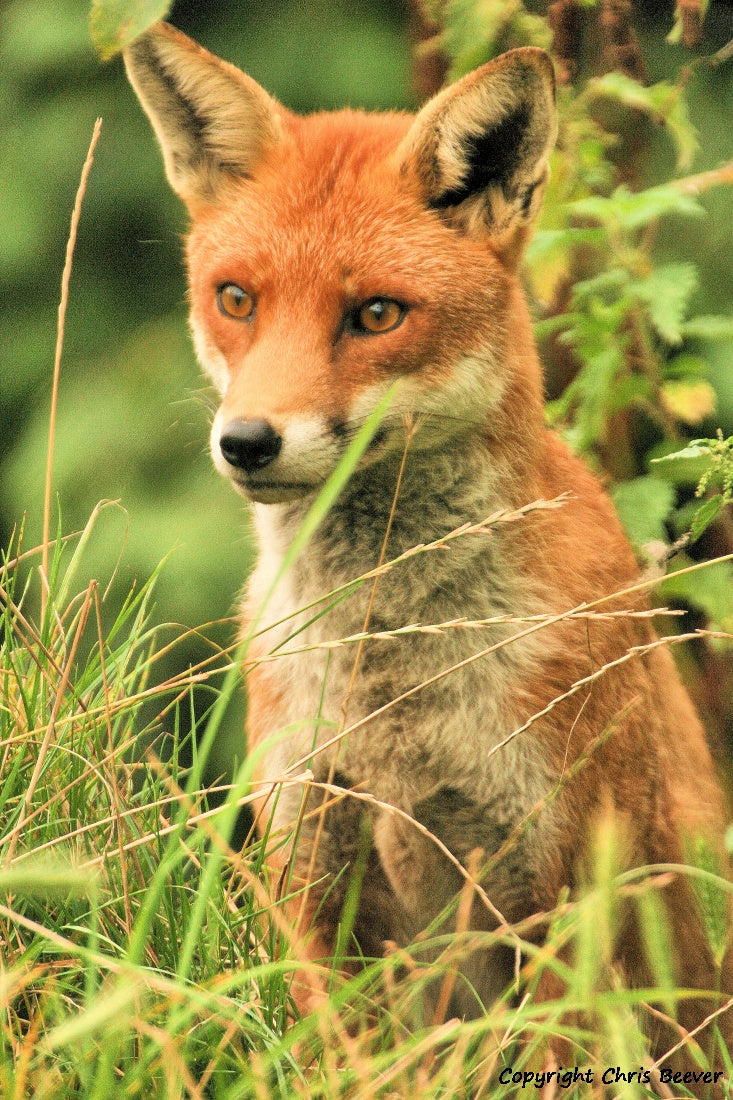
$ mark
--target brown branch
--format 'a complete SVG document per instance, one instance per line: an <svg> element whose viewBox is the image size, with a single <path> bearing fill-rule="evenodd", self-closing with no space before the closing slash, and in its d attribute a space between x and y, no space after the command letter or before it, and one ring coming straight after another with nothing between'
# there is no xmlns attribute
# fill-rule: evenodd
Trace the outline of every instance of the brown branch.
<svg viewBox="0 0 733 1100"><path fill-rule="evenodd" d="M548 23L553 33L553 43L552 50L557 66L558 79L560 83L572 83L578 73L582 34L582 14L579 0L556 0L548 6L547 17Z"/></svg>
<svg viewBox="0 0 733 1100"><path fill-rule="evenodd" d="M696 47L701 42L703 17L701 4L700 0L676 0L675 21L680 28L682 44L689 49Z"/></svg>
<svg viewBox="0 0 733 1100"><path fill-rule="evenodd" d="M604 58L609 69L619 71L642 84L647 83L649 78L648 72L642 55L638 38L632 24L634 9L630 0L602 0L600 16L600 29L603 46Z"/></svg>
<svg viewBox="0 0 733 1100"><path fill-rule="evenodd" d="M672 181L671 185L685 194L698 195L716 186L733 184L733 159L722 166L695 175Z"/></svg>

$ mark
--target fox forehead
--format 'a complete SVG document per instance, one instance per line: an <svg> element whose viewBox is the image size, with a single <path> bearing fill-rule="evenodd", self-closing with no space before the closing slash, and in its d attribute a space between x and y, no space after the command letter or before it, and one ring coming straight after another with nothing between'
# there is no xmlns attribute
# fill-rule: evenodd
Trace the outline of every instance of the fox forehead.
<svg viewBox="0 0 733 1100"><path fill-rule="evenodd" d="M493 262L489 244L459 235L427 204L413 175L404 171L394 155L413 118L408 114L343 111L304 116L285 115L286 138L266 153L248 178L232 180L214 204L201 208L194 216L188 243L189 269L193 282L207 292L211 284L239 277L262 285L276 284L282 292L292 274L307 276L312 286L323 279L348 296L361 297L392 292L419 300L422 283L429 296L465 276L466 266L473 259L482 267Z"/></svg>

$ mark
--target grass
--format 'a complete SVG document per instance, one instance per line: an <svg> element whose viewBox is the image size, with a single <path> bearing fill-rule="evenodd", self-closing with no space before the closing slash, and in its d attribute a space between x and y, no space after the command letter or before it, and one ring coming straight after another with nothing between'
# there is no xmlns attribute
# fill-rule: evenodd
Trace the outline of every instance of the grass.
<svg viewBox="0 0 733 1100"><path fill-rule="evenodd" d="M105 635L102 631L98 583L74 588L84 548L95 535L96 513L81 536L52 542L44 615L35 624L30 608L41 604L40 548L7 555L0 572L3 641L0 675L0 1093L1 1097L210 1097L388 1097L521 1096L537 1080L523 1075L547 1071L547 1039L563 1033L570 1043L560 1089L572 1097L589 1094L588 1071L652 1072L638 1011L644 1003L669 1016L685 993L671 985L655 878L618 873L612 835L600 835L595 879L579 899L564 898L553 913L495 933L470 932L466 921L477 868L468 868L452 935L430 928L408 951L395 948L350 980L317 968L327 993L321 1012L294 1023L287 991L301 955L263 863L267 842L251 839L242 851L230 845L238 809L253 796L248 766L242 766L219 806L212 806L203 782L208 721L217 713L217 693L197 730L202 748L185 767L177 731L195 683L231 677L231 654L155 686L154 671L165 631L151 624L150 605L155 579L131 595ZM512 989L478 1021L462 1022L444 1017L458 962L472 947L499 939L522 949L519 995ZM626 990L611 963L621 896L632 897L645 926L657 984L652 990ZM136 760L134 745L162 727L171 731L169 759L162 763L155 742ZM567 982L561 996L537 1003L532 995L542 975L550 972ZM725 884L703 867L696 872L711 896L713 919ZM428 982L439 988L436 1010L425 1019L422 995ZM626 1083L625 1096L649 1095L639 1081ZM143 716L152 697L159 713L149 726ZM538 946L533 934L548 923L549 936ZM302 768L289 781L311 783ZM566 963L568 945L574 948L574 966Z"/></svg>
<svg viewBox="0 0 733 1100"><path fill-rule="evenodd" d="M651 1063L641 1018L671 1017L686 992L673 986L657 887L671 869L621 874L612 831L599 834L594 878L579 897L560 899L555 911L491 933L474 933L467 923L479 866L464 868L464 888L455 903L455 933L431 927L407 949L393 947L349 979L330 966L309 967L324 996L320 1011L297 1021L288 995L293 975L304 964L302 946L289 925L278 883L268 881L265 853L284 839L266 832L240 848L232 842L239 812L254 798L248 761L218 793L206 788L206 764L246 653L216 651L200 665L160 684L155 677L159 659L185 637L154 623L150 605L156 577L130 594L114 620L105 626L105 579L81 582L84 551L98 535L99 508L79 535L49 534L53 441L51 416L43 545L25 550L21 532L3 557L0 579L0 1097L102 1100L109 1098L389 1098L587 1096L605 1075L614 1096L643 1097L653 1081L661 1095L686 1095L685 1086L664 1082L665 1066ZM447 1003L464 954L497 941L516 949L517 983L476 1021L447 1019ZM612 960L622 903L634 906L644 931L656 983L650 989L626 989ZM720 954L728 939L723 900L730 888L701 858L689 873L700 883L712 944ZM374 417L314 506L299 539L303 542L322 517L377 423ZM186 745L183 716L195 714L193 690L212 693ZM548 1043L562 1035L567 1043L563 1065L548 1060ZM344 912L341 951L350 955L349 918L357 898L352 894ZM304 760L282 781L314 787ZM457 622L400 629L479 629L486 624ZM385 562L353 583L373 583L395 563ZM534 992L554 979L558 993L538 1000ZM56 394L63 328L63 296L54 381ZM359 646L369 632L367 621L361 634L333 643ZM444 546L476 529L466 526L440 542ZM575 611L579 615L603 614L602 602ZM342 789L320 784L329 798L345 797ZM438 993L426 1015L426 985ZM733 1077L729 1054L722 1048L718 1056ZM512 522L516 517L499 515L486 523ZM708 1065L707 1054L697 1047L700 1067ZM438 547L422 546L407 553L428 553ZM523 629L542 629L539 617ZM71 246L63 283L68 287Z"/></svg>

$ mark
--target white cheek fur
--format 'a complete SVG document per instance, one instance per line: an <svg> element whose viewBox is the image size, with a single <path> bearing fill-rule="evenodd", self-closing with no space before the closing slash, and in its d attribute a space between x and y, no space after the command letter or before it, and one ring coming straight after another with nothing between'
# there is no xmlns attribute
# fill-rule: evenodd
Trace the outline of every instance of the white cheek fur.
<svg viewBox="0 0 733 1100"><path fill-rule="evenodd" d="M219 350L208 342L204 329L192 316L190 320L190 324L195 350L200 363L211 378L219 393L223 396L228 386L229 380L229 374L225 357Z"/></svg>
<svg viewBox="0 0 733 1100"><path fill-rule="evenodd" d="M387 415L419 420L420 416L436 416L437 420L422 429L416 441L418 445L433 445L437 436L448 437L461 434L461 424L475 428L478 422L483 422L499 408L505 387L505 380L497 369L493 352L487 351L481 355L465 356L459 359L448 376L432 384L426 384L424 373L402 377ZM359 393L350 410L351 419L357 421L369 415L384 396L393 380L387 380Z"/></svg>

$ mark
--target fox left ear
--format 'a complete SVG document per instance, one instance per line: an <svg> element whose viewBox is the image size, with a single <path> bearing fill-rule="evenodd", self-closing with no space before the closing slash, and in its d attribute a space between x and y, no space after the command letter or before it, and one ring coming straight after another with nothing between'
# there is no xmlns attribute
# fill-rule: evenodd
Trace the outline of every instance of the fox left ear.
<svg viewBox="0 0 733 1100"><path fill-rule="evenodd" d="M438 94L422 108L398 151L403 171L416 173L428 204L471 233L487 233L508 261L517 259L528 227L537 213L549 174L548 160L557 132L554 71L549 56L541 49L528 47L511 51L486 64Z"/></svg>
<svg viewBox="0 0 733 1100"><path fill-rule="evenodd" d="M218 189L227 178L248 177L268 147L281 140L283 109L258 84L234 66L216 57L168 24L158 23L137 39L123 52L129 78L152 124L162 149L167 175L173 188L192 210L201 204L215 200Z"/></svg>

